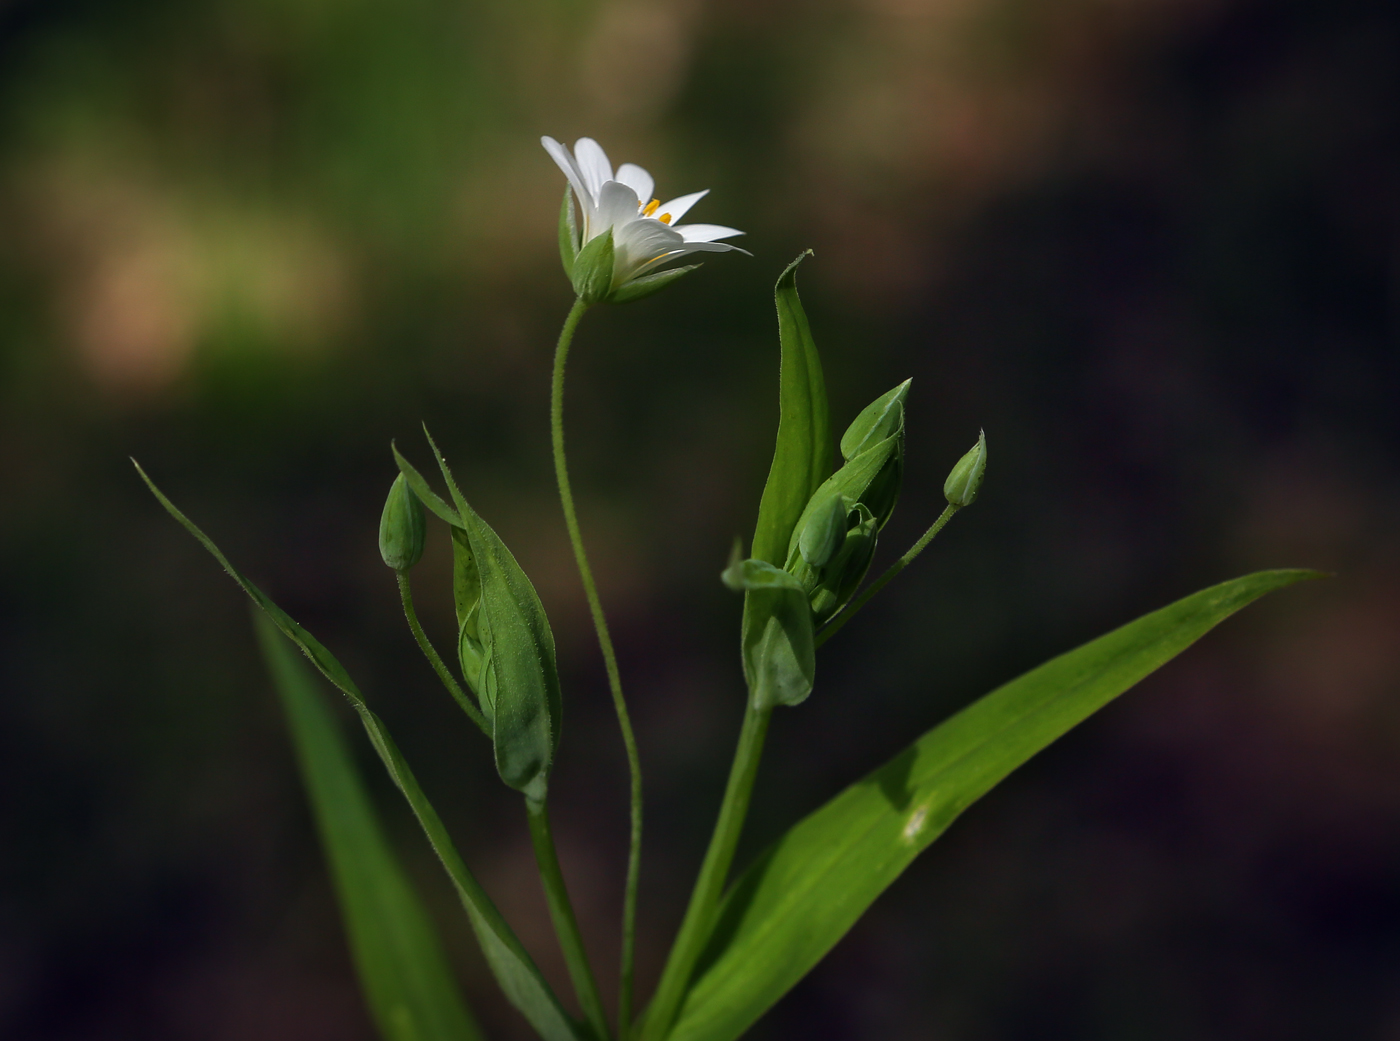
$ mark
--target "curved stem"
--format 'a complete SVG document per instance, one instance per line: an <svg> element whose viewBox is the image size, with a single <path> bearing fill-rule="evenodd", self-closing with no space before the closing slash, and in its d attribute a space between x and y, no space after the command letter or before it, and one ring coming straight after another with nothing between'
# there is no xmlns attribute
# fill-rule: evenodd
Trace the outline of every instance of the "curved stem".
<svg viewBox="0 0 1400 1041"><path fill-rule="evenodd" d="M947 523L960 507L949 504L926 532L906 553L889 567L882 575L826 625L816 638L815 645L819 647L838 631L875 595L917 557Z"/></svg>
<svg viewBox="0 0 1400 1041"><path fill-rule="evenodd" d="M481 712L461 688L425 634L417 616L412 597L407 571L399 569L396 573L405 615L418 645L453 698L467 715L482 731L490 739L492 734Z"/></svg>
<svg viewBox="0 0 1400 1041"><path fill-rule="evenodd" d="M586 1019L600 1041L607 1041L610 1037L599 990L590 966L556 853L546 803L526 798L529 827L535 854L551 915L573 985Z"/></svg>
<svg viewBox="0 0 1400 1041"><path fill-rule="evenodd" d="M635 952L635 925L642 828L642 782L637 744L622 690L616 658L605 617L584 547L568 475L563 432L563 401L565 365L575 330L588 305L578 298L569 312L560 334L554 360L551 401L552 440L556 477L567 528L604 660L607 676L627 755L630 777L630 837L622 925L621 975L618 1017L618 1037L627 1038L632 1002Z"/></svg>
<svg viewBox="0 0 1400 1041"><path fill-rule="evenodd" d="M700 956L713 931L722 895L748 809L772 709L756 709L749 701L715 829L692 894L686 913L645 1020L643 1036L648 1041L660 1041L671 1029Z"/></svg>

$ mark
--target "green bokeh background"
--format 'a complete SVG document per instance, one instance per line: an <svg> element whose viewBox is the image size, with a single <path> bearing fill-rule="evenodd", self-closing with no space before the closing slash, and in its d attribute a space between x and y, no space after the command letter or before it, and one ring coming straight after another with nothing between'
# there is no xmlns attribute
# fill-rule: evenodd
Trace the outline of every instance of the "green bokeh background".
<svg viewBox="0 0 1400 1041"><path fill-rule="evenodd" d="M974 1041L1400 1038L1400 313L1400 14L1369 0L758 0L190 0L8 0L0 8L0 1036L22 1039L369 1039L323 866L241 595L143 490L125 458L132 455L234 560L342 658L389 724L480 875L553 980L564 982L517 802L495 779L487 750L417 656L374 542L393 438L422 463L426 420L470 495L535 579L559 639L567 722L553 793L561 853L607 991L613 990L626 830L624 760L552 485L547 428L549 350L570 299L554 247L561 179L537 138L589 136L654 173L665 196L711 187L693 219L743 227L753 257L721 256L659 297L587 317L572 360L567 414L576 494L640 732L647 783L640 982L654 981L704 843L741 709L737 602L716 580L734 535L750 533L777 414L772 281L795 253L814 247L800 283L824 358L838 429L875 395L912 375L906 490L878 560L894 559L937 514L944 473L985 427L992 459L981 499L823 655L812 700L776 719L745 848L750 851L961 704L1043 658L1204 584L1263 566L1320 566L1340 578L1255 607L1022 771L940 840L754 1037ZM426 846L376 772L381 804L493 1038L528 1036L499 998ZM452 628L447 537L436 529L415 577L424 624L444 643Z"/></svg>

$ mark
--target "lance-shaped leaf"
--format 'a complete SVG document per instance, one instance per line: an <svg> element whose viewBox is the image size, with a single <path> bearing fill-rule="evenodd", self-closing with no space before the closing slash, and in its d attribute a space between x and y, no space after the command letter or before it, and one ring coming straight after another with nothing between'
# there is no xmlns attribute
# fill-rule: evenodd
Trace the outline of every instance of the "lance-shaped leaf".
<svg viewBox="0 0 1400 1041"><path fill-rule="evenodd" d="M481 1041L481 1031L467 1008L428 915L405 876L389 844L339 728L305 666L266 615L255 614L255 623L263 652L283 704L305 786L335 886L350 945L367 1003L381 1034L389 1041Z"/></svg>
<svg viewBox="0 0 1400 1041"><path fill-rule="evenodd" d="M369 708L361 693L337 659L318 641L232 566L216 545L163 494L137 464L138 472L165 509L210 552L226 571L275 624L350 701L394 783L404 795L458 893L486 959L507 998L521 1012L545 1041L589 1041L585 1032L567 1015L526 951L461 858L440 819L379 718ZM432 501L423 497L410 477L410 484L429 508L438 513Z"/></svg>
<svg viewBox="0 0 1400 1041"><path fill-rule="evenodd" d="M810 250L793 261L779 278L775 291L780 343L780 416L773 459L761 500L751 556L781 567L786 558L789 539L806 504L830 471L832 452L829 410L821 363L796 287L796 270Z"/></svg>
<svg viewBox="0 0 1400 1041"><path fill-rule="evenodd" d="M480 582L480 607L476 618L482 650L478 691L484 712L491 724L497 769L504 782L537 802L545 799L553 757L559 743L562 709L554 640L542 605L532 584L499 536L475 512L462 495L438 448L428 437L467 535Z"/></svg>
<svg viewBox="0 0 1400 1041"><path fill-rule="evenodd" d="M754 708L762 711L780 704L795 705L806 699L814 686L815 660L814 627L807 593L795 576L764 561L750 559L731 564L722 577L728 587L746 592L744 639L742 649L745 675Z"/></svg>
<svg viewBox="0 0 1400 1041"><path fill-rule="evenodd" d="M733 1041L812 968L851 927L875 899L965 809L1033 755L1176 655L1222 620L1268 592L1316 576L1317 572L1286 570L1257 573L1205 589L1052 660L983 697L919 739L910 748L797 824L736 881L725 898L720 920L668 1041Z"/></svg>

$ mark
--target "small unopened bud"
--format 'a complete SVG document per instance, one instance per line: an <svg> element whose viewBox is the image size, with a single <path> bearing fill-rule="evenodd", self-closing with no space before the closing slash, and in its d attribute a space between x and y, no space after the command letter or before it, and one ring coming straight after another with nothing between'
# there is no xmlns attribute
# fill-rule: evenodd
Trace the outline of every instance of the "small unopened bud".
<svg viewBox="0 0 1400 1041"><path fill-rule="evenodd" d="M964 455L953 468L945 482L944 493L950 505L961 507L967 506L975 501L984 477L986 465L986 441L984 432L979 432L979 439L975 446Z"/></svg>
<svg viewBox="0 0 1400 1041"><path fill-rule="evenodd" d="M404 571L414 566L421 558L424 548L426 525L422 504L407 483L405 478L401 473L394 481L386 500L380 523L379 540L381 555L386 565L398 571Z"/></svg>
<svg viewBox="0 0 1400 1041"><path fill-rule="evenodd" d="M841 496L837 494L830 497L828 502L815 508L799 535L798 546L801 557L812 568L822 567L833 557L842 544L846 536L848 508Z"/></svg>

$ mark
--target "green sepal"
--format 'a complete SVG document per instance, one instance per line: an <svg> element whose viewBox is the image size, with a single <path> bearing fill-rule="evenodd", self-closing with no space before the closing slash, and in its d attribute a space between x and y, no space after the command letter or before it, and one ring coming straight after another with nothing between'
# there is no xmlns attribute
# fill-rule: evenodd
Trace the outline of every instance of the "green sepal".
<svg viewBox="0 0 1400 1041"><path fill-rule="evenodd" d="M578 235L572 190L566 186L563 197L559 219L558 230L560 257L566 275L572 279L575 261L579 251Z"/></svg>
<svg viewBox="0 0 1400 1041"><path fill-rule="evenodd" d="M815 665L814 628L806 590L793 575L764 561L749 559L731 564L721 577L728 587L745 591L745 624L743 642L743 664L753 709L764 712L780 704L797 705L808 697L814 685Z"/></svg>
<svg viewBox="0 0 1400 1041"><path fill-rule="evenodd" d="M451 530L453 554L453 588L454 604L458 625L458 655L463 677L475 695L490 725L493 706L489 706L480 689L480 675L484 651L480 634L479 617L481 598L481 584L479 571L471 549L470 540L465 529L453 526Z"/></svg>
<svg viewBox="0 0 1400 1041"><path fill-rule="evenodd" d="M595 237L583 246L574 260L571 277L576 295L587 304L595 304L611 296L614 273L615 251L612 230L610 229L603 234Z"/></svg>
<svg viewBox="0 0 1400 1041"><path fill-rule="evenodd" d="M985 474L987 451L984 431L979 431L978 441L956 464L945 481L944 490L945 496L950 505L961 507L970 505L975 501Z"/></svg>
<svg viewBox="0 0 1400 1041"><path fill-rule="evenodd" d="M866 407L847 428L840 441L840 449L843 459L849 461L863 451L904 428L904 403L911 383L912 377L882 395Z"/></svg>
<svg viewBox="0 0 1400 1041"><path fill-rule="evenodd" d="M545 799L555 751L558 747L562 709L554 640L544 609L532 584L499 536L473 510L462 495L440 451L429 434L428 438L464 527L480 581L480 607L476 618L482 651L477 688L483 712L490 719L497 769L504 783L538 802Z"/></svg>
<svg viewBox="0 0 1400 1041"><path fill-rule="evenodd" d="M545 1041L591 1041L564 1010L520 942L463 861L441 820L378 716L368 706L361 692L338 660L316 638L298 624L256 586L238 572L208 536L176 507L133 460L137 471L163 507L203 545L233 579L334 686L345 695L360 718L371 743L393 781L405 797L421 827L448 874L467 913L486 960L507 998L526 1018Z"/></svg>
<svg viewBox="0 0 1400 1041"><path fill-rule="evenodd" d="M674 282L683 276L699 268L702 264L692 264L659 272L633 279L621 286L608 298L609 302L616 304L635 301L650 296Z"/></svg>

